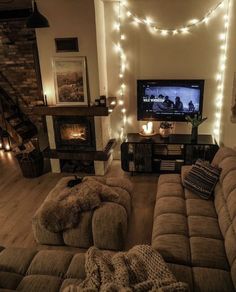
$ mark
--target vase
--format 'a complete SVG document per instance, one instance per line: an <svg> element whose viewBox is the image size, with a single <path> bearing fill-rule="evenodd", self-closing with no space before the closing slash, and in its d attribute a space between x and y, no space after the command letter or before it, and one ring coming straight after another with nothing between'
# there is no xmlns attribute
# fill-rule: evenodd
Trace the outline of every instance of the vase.
<svg viewBox="0 0 236 292"><path fill-rule="evenodd" d="M172 128L160 128L159 131L159 133L162 138L168 138L172 133Z"/></svg>
<svg viewBox="0 0 236 292"><path fill-rule="evenodd" d="M198 136L198 127L192 127L191 136L191 142L197 142Z"/></svg>

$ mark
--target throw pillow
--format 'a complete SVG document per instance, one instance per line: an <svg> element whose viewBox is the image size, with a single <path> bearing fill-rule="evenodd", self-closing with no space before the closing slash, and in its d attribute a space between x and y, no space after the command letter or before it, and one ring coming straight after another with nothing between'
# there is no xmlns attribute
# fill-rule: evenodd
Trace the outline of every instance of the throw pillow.
<svg viewBox="0 0 236 292"><path fill-rule="evenodd" d="M205 199L209 199L210 197L213 193L216 183L218 182L221 171L221 169L217 167L212 166L209 162L205 161L198 159L195 164L185 178L183 182L184 186L191 191Z"/></svg>

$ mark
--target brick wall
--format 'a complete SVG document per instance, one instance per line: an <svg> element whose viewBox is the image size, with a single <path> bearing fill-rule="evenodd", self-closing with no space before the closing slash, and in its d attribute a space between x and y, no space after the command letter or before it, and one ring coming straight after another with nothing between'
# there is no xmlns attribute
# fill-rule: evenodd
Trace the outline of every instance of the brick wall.
<svg viewBox="0 0 236 292"><path fill-rule="evenodd" d="M21 96L26 103L33 106L37 101L42 99L42 98L39 86L37 82L36 73L36 67L34 55L36 44L35 31L26 27L25 20L10 20L12 21L0 22L0 70L12 85L13 89L0 75L0 84L12 97Z"/></svg>

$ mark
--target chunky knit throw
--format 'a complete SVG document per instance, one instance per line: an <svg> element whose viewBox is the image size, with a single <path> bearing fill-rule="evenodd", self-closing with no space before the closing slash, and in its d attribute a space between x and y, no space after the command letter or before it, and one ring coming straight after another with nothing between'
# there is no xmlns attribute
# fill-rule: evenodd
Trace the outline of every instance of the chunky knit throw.
<svg viewBox="0 0 236 292"><path fill-rule="evenodd" d="M71 285L65 288L62 292L99 292L145 292L149 291L156 292L164 292L189 291L187 283L178 282L171 272L170 272L161 255L151 247L147 245L134 246L129 252L120 252L113 255L108 252L99 250L93 246L87 251L85 267L86 273L86 278L80 285Z"/></svg>

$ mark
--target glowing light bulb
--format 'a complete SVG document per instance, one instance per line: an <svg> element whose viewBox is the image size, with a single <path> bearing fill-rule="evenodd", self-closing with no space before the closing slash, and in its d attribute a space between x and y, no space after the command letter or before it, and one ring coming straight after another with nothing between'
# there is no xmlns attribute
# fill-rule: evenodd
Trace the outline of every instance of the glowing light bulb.
<svg viewBox="0 0 236 292"><path fill-rule="evenodd" d="M226 50L226 45L222 44L220 47L221 50Z"/></svg>
<svg viewBox="0 0 236 292"><path fill-rule="evenodd" d="M209 17L205 17L203 20L204 23L208 24L209 20Z"/></svg>
<svg viewBox="0 0 236 292"><path fill-rule="evenodd" d="M225 7L224 6L224 2L221 2L219 6L221 8Z"/></svg>
<svg viewBox="0 0 236 292"><path fill-rule="evenodd" d="M124 53L122 53L121 56L122 61L125 61L126 59L126 57Z"/></svg>
<svg viewBox="0 0 236 292"><path fill-rule="evenodd" d="M220 70L223 71L224 71L226 67L225 64L223 64L220 66Z"/></svg>
<svg viewBox="0 0 236 292"><path fill-rule="evenodd" d="M119 100L118 104L120 105L124 105L124 101L123 100Z"/></svg>
<svg viewBox="0 0 236 292"><path fill-rule="evenodd" d="M226 13L223 18L225 19L223 20L228 20L229 18L229 17Z"/></svg>
<svg viewBox="0 0 236 292"><path fill-rule="evenodd" d="M188 22L193 25L194 25L198 23L200 21L197 19L193 19Z"/></svg>
<svg viewBox="0 0 236 292"><path fill-rule="evenodd" d="M111 113L113 112L113 109L109 109L108 112Z"/></svg>
<svg viewBox="0 0 236 292"><path fill-rule="evenodd" d="M226 36L226 34L225 33L221 33L219 36L220 41L221 40L225 40Z"/></svg>
<svg viewBox="0 0 236 292"><path fill-rule="evenodd" d="M216 102L216 107L219 109L221 109L223 104L222 101L221 102L220 100Z"/></svg>
<svg viewBox="0 0 236 292"><path fill-rule="evenodd" d="M144 18L144 23L149 26L150 24L151 26L152 20L150 18L146 18L145 20Z"/></svg>
<svg viewBox="0 0 236 292"><path fill-rule="evenodd" d="M134 16L134 20L136 24L142 23L141 22L141 20L139 18L135 17Z"/></svg>
<svg viewBox="0 0 236 292"><path fill-rule="evenodd" d="M126 15L129 17L133 14L129 11L127 11Z"/></svg>
<svg viewBox="0 0 236 292"><path fill-rule="evenodd" d="M116 105L116 101L112 101L111 104L112 105Z"/></svg>
<svg viewBox="0 0 236 292"><path fill-rule="evenodd" d="M117 52L121 52L122 50L121 46L118 42L118 44L115 44L115 49Z"/></svg>
<svg viewBox="0 0 236 292"><path fill-rule="evenodd" d="M168 31L166 30L161 30L161 35L165 36L168 35Z"/></svg>
<svg viewBox="0 0 236 292"><path fill-rule="evenodd" d="M123 74L119 74L119 77L122 78L125 76Z"/></svg>
<svg viewBox="0 0 236 292"><path fill-rule="evenodd" d="M178 30L176 29L174 30L173 31L173 35L174 35L178 34Z"/></svg>
<svg viewBox="0 0 236 292"><path fill-rule="evenodd" d="M125 40L125 35L123 33L120 37L121 40Z"/></svg>
<svg viewBox="0 0 236 292"><path fill-rule="evenodd" d="M122 113L126 113L126 109L124 107L121 111Z"/></svg>
<svg viewBox="0 0 236 292"><path fill-rule="evenodd" d="M114 29L118 31L120 30L120 24L118 23L114 23Z"/></svg>
<svg viewBox="0 0 236 292"><path fill-rule="evenodd" d="M122 85L121 83L121 88L124 89L125 89L126 85L123 83Z"/></svg>
<svg viewBox="0 0 236 292"><path fill-rule="evenodd" d="M216 80L219 81L222 79L222 76L219 72L216 76Z"/></svg>
<svg viewBox="0 0 236 292"><path fill-rule="evenodd" d="M216 136L219 136L219 129L214 129L214 131L213 131Z"/></svg>
<svg viewBox="0 0 236 292"><path fill-rule="evenodd" d="M181 32L184 33L186 33L190 30L186 27L182 27L184 28L181 28Z"/></svg>

